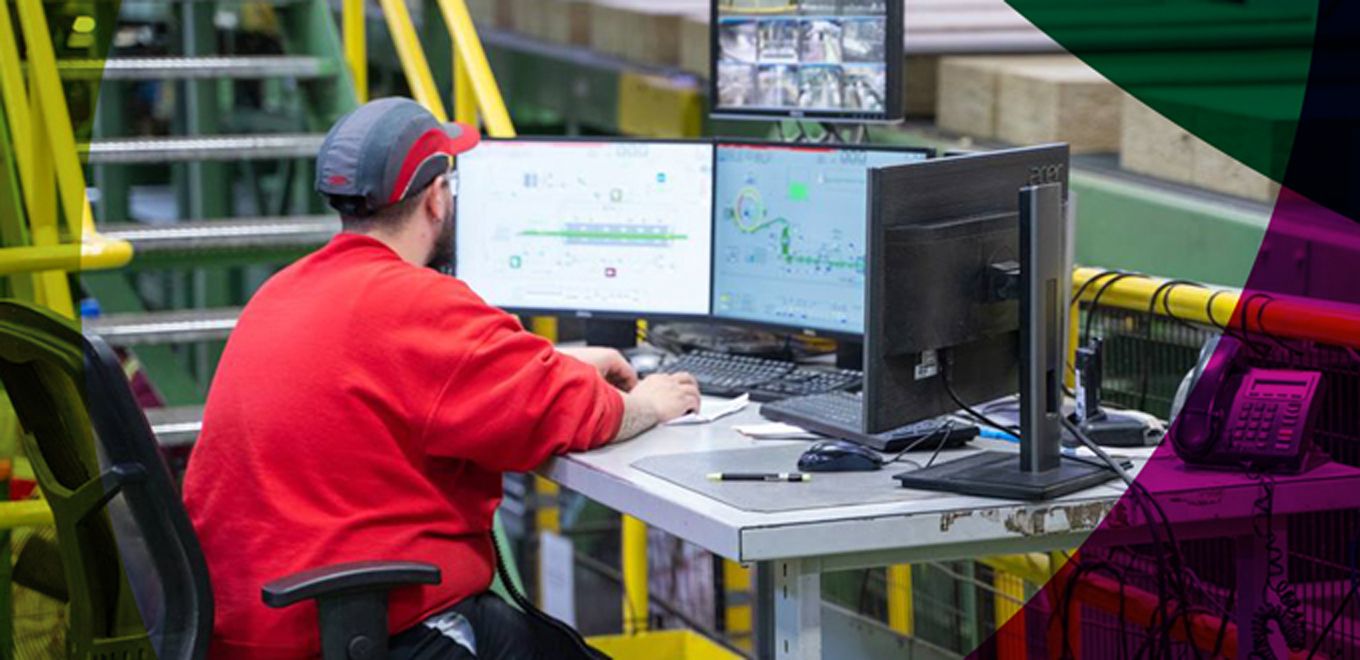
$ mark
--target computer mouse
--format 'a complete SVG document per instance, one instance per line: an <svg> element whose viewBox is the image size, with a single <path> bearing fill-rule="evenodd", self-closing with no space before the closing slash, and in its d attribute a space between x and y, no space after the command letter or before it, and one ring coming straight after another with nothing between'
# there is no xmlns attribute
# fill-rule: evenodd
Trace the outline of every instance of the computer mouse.
<svg viewBox="0 0 1360 660"><path fill-rule="evenodd" d="M662 355L654 352L637 352L629 357L630 364L640 376L650 375L658 370L662 363Z"/></svg>
<svg viewBox="0 0 1360 660"><path fill-rule="evenodd" d="M829 472L872 471L882 469L884 460L878 452L864 446L844 440L827 440L815 443L799 457L798 468L805 472Z"/></svg>

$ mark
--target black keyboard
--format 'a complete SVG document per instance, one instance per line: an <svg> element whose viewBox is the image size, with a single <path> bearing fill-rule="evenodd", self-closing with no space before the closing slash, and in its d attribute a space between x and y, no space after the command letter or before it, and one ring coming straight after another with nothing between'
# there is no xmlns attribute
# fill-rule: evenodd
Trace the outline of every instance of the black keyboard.
<svg viewBox="0 0 1360 660"><path fill-rule="evenodd" d="M759 385L749 393L754 401L772 401L795 397L857 389L862 386L863 377L861 371L842 369L818 369L799 367L773 380Z"/></svg>
<svg viewBox="0 0 1360 660"><path fill-rule="evenodd" d="M832 392L765 403L760 410L761 415L773 421L785 422L819 434L859 443L884 452L899 452L925 438L930 438L912 448L924 451L933 451L944 441L944 449L961 447L979 434L978 426L950 419L928 419L882 433L870 434L863 432L862 399L860 395L846 392Z"/></svg>
<svg viewBox="0 0 1360 660"><path fill-rule="evenodd" d="M755 401L769 401L791 397L857 388L863 383L861 371L802 367L792 362L707 351L692 351L663 366L658 370L664 373L688 372L698 381L702 393L714 396L733 397L748 393Z"/></svg>

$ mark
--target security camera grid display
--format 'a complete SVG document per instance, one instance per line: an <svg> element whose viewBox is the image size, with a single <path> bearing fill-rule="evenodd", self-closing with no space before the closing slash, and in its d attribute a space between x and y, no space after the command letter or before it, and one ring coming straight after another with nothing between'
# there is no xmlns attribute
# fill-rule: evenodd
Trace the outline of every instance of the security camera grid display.
<svg viewBox="0 0 1360 660"><path fill-rule="evenodd" d="M888 0L718 0L718 60L716 64L717 111L828 112L867 115L888 113Z"/></svg>

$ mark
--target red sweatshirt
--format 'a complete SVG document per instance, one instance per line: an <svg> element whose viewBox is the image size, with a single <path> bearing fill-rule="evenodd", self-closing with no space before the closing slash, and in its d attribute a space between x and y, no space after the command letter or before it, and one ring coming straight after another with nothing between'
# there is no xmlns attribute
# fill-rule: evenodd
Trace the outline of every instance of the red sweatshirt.
<svg viewBox="0 0 1360 660"><path fill-rule="evenodd" d="M556 352L550 343L525 331L513 317L488 306L461 281L405 263L384 244L362 235L340 234L324 248L279 272L251 299L227 345L207 399L203 431L191 457L184 485L184 498L206 555L216 603L214 658L294 658L320 653L315 607L310 602L275 611L261 604L262 584L304 569L358 560L412 560L433 563L442 569L441 585L397 590L391 597L389 628L399 632L489 586L494 566L489 534L502 492L502 472L531 470L552 455L598 447L617 433L623 410L622 397L590 366Z"/></svg>

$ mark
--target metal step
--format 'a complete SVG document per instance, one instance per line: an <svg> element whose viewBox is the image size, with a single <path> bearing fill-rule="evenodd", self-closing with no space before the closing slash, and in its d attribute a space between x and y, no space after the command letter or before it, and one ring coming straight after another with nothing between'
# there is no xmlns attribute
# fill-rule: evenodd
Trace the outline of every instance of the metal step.
<svg viewBox="0 0 1360 660"><path fill-rule="evenodd" d="M235 326L242 308L223 308L217 309L110 314L86 320L83 327L86 331L98 334L111 344L118 346L159 345L204 341L225 340Z"/></svg>
<svg viewBox="0 0 1360 660"><path fill-rule="evenodd" d="M204 406L184 406L182 407L156 408L145 409L145 414L160 445L167 448L184 447L191 445L196 441L202 427Z"/></svg>
<svg viewBox="0 0 1360 660"><path fill-rule="evenodd" d="M93 165L110 164L140 164L174 162L258 160L314 157L319 151L325 136L320 134L275 134L271 135L239 135L150 138L130 138L100 139L80 146L81 154L88 154L88 162Z"/></svg>
<svg viewBox="0 0 1360 660"><path fill-rule="evenodd" d="M102 225L99 230L103 236L131 242L137 258L167 256L294 251L305 251L324 245L340 230L339 218L332 216L304 216L298 217L250 218L181 222L163 225L150 225L138 223Z"/></svg>
<svg viewBox="0 0 1360 660"><path fill-rule="evenodd" d="M149 57L61 60L57 68L64 78L75 80L93 79L100 80L155 80L291 78L310 79L333 76L336 72L336 65L329 60L311 56L207 56L203 57Z"/></svg>

